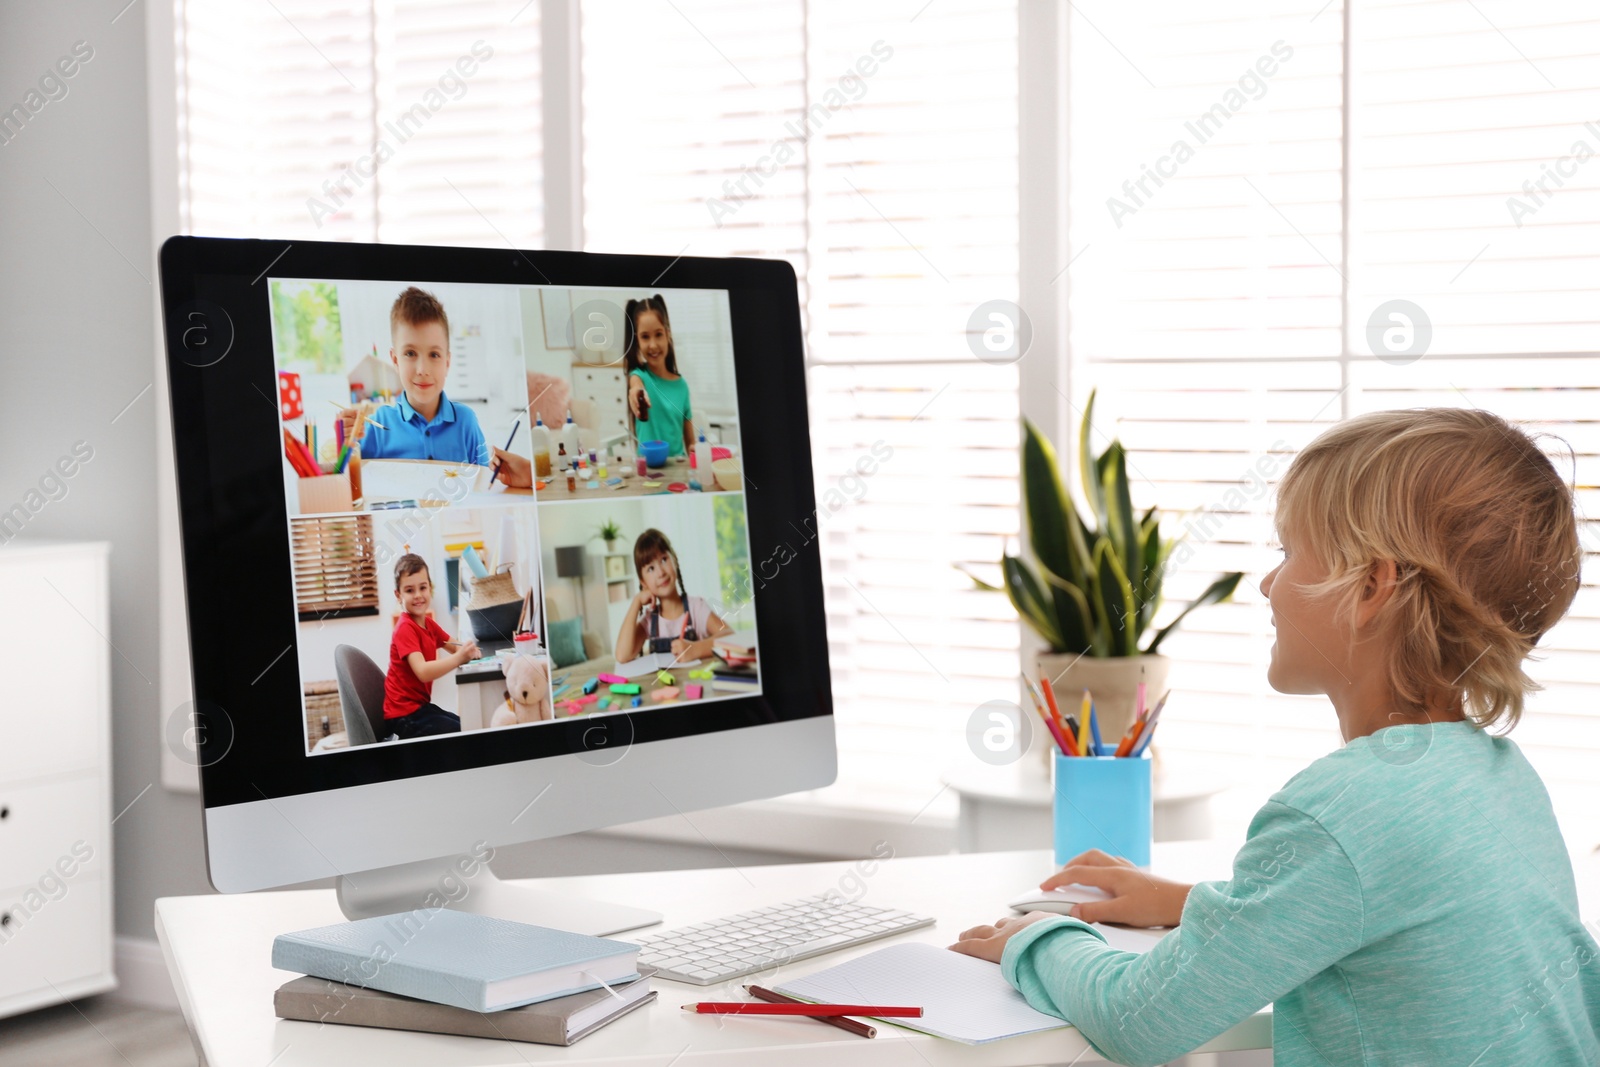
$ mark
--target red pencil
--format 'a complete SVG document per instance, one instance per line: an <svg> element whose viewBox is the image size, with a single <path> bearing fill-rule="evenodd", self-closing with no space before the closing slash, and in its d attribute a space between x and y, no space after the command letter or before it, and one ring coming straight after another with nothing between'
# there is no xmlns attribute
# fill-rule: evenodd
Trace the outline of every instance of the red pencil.
<svg viewBox="0 0 1600 1067"><path fill-rule="evenodd" d="M286 456L298 475L302 477L310 477L320 472L311 466L303 448L295 436L286 429L283 432Z"/></svg>
<svg viewBox="0 0 1600 1067"><path fill-rule="evenodd" d="M870 1005L850 1005L795 1003L699 1002L682 1005L682 1010L700 1014L741 1014L821 1017L854 1016L921 1018L924 1009L917 1007Z"/></svg>

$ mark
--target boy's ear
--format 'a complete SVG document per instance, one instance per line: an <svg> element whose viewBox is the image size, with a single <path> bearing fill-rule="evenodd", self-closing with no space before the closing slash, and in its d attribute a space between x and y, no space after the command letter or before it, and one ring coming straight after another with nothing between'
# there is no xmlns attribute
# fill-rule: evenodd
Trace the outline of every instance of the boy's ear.
<svg viewBox="0 0 1600 1067"><path fill-rule="evenodd" d="M1380 559L1372 563L1362 587L1361 597L1357 607L1357 623L1364 626L1374 618L1391 599L1398 580L1398 569L1394 560Z"/></svg>

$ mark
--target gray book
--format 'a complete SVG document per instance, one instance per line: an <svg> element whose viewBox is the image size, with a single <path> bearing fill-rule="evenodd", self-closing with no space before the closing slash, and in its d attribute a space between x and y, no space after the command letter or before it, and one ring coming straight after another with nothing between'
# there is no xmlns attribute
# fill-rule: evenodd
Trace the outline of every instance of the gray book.
<svg viewBox="0 0 1600 1067"><path fill-rule="evenodd" d="M612 1021L657 998L648 981L656 970L640 966L638 978L625 984L588 991L487 1014L309 976L298 977L281 986L274 994L275 1015L285 1019L418 1031L501 1040L509 1040L568 1046Z"/></svg>

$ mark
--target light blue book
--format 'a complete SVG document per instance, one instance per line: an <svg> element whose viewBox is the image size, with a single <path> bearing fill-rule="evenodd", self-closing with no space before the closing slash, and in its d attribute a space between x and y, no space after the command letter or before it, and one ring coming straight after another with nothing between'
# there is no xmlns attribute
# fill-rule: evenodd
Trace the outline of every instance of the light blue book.
<svg viewBox="0 0 1600 1067"><path fill-rule="evenodd" d="M493 1012L630 981L637 977L638 945L448 909L427 908L278 935L273 944L272 965L276 968L480 1012Z"/></svg>

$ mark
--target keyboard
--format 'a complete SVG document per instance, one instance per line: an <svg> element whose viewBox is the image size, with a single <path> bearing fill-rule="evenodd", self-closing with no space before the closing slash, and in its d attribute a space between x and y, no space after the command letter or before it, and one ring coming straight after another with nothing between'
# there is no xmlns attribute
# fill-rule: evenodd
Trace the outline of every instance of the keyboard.
<svg viewBox="0 0 1600 1067"><path fill-rule="evenodd" d="M934 918L892 909L841 900L836 893L824 893L749 911L717 920L636 939L641 946L639 963L656 968L658 978L705 986L934 924Z"/></svg>

